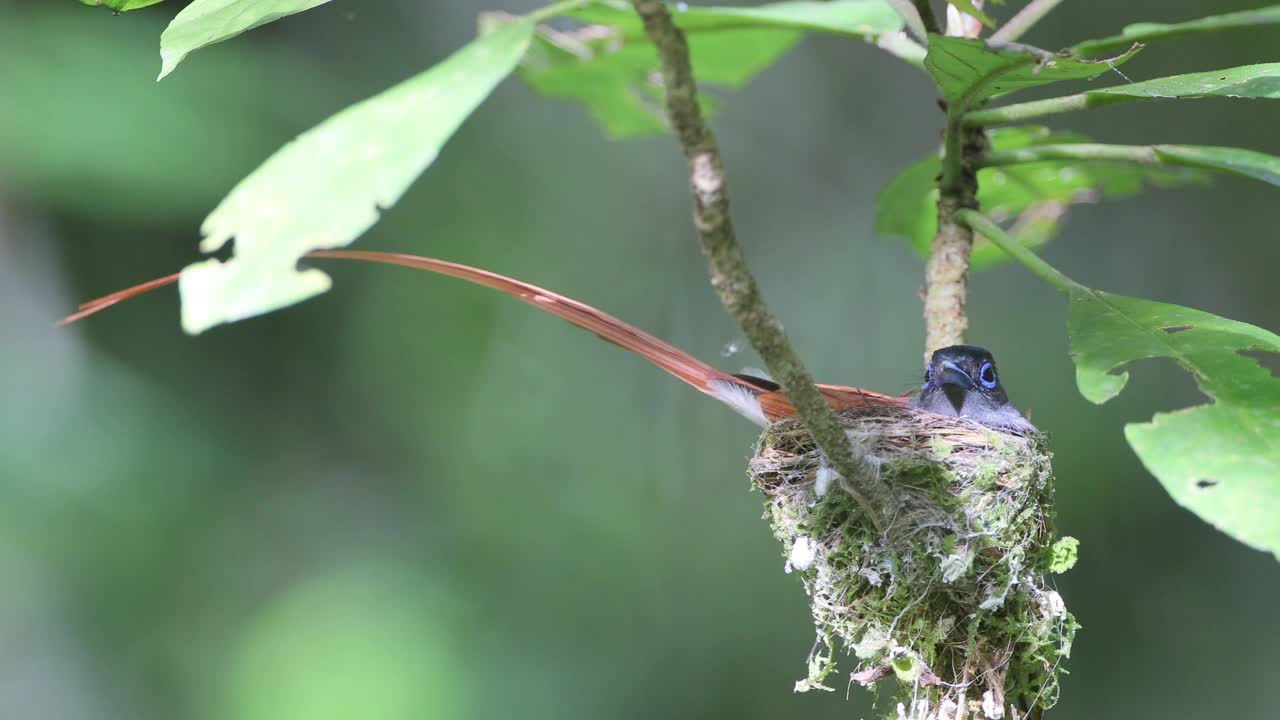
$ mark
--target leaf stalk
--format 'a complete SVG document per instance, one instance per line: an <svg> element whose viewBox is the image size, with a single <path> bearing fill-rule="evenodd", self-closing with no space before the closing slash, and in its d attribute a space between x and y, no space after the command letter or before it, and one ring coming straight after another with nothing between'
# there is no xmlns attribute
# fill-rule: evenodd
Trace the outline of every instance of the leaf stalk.
<svg viewBox="0 0 1280 720"><path fill-rule="evenodd" d="M1079 284L1049 264L1002 229L994 222L976 210L963 209L956 212L956 218L973 230L979 233L1056 289L1068 294L1075 290L1084 289Z"/></svg>

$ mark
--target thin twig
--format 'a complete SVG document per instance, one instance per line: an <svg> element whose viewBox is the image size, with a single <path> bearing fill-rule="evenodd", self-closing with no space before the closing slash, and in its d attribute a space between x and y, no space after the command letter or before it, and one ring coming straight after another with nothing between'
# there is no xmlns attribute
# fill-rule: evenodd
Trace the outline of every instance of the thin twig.
<svg viewBox="0 0 1280 720"><path fill-rule="evenodd" d="M1169 162L1158 153L1155 146L1139 145L1120 145L1085 143L1068 143L1064 144L1052 144L988 152L975 159L979 167L1001 166L1050 161L1075 160L1089 161L1094 160L1120 161L1152 166L1177 163Z"/></svg>
<svg viewBox="0 0 1280 720"><path fill-rule="evenodd" d="M928 32L917 8L911 0L888 0L889 3L903 20L906 29L921 46L928 46Z"/></svg>
<svg viewBox="0 0 1280 720"><path fill-rule="evenodd" d="M1083 289L1079 284L1049 264L1004 231L995 223L985 216L975 210L962 210L957 213L957 219L981 234L1056 289L1069 294L1073 291Z"/></svg>
<svg viewBox="0 0 1280 720"><path fill-rule="evenodd" d="M878 528L882 528L893 499L888 486L850 442L840 422L819 391L763 299L737 241L729 212L729 203L716 139L701 115L686 40L661 0L632 0L660 57L669 121L676 132L688 164L694 207L694 224L709 267L711 283L729 314L735 319L775 379L781 384L799 417L826 458L845 480L845 484Z"/></svg>
<svg viewBox="0 0 1280 720"><path fill-rule="evenodd" d="M1032 0L991 35L990 39L1003 42L1009 42L1016 41L1048 13L1064 0Z"/></svg>
<svg viewBox="0 0 1280 720"><path fill-rule="evenodd" d="M923 62L927 52L925 47L911 38L906 32L900 30L882 33L876 39L876 45L891 54L918 68L923 68Z"/></svg>

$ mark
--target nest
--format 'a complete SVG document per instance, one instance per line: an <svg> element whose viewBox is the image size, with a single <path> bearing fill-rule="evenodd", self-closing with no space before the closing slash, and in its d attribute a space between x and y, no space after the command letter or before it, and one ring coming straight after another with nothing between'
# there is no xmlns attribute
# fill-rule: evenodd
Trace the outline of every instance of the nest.
<svg viewBox="0 0 1280 720"><path fill-rule="evenodd" d="M794 420L775 424L762 435L750 464L751 479L766 496L766 517L783 546L787 571L800 577L810 600L818 640L797 690L826 689L840 653L852 658L849 680L869 687L891 677L898 683L887 717L917 720L1032 718L1059 698L1058 678L1078 626L1051 582L1052 573L1065 571L1075 563L1076 540L1055 537L1053 471L1043 436L1012 435L966 421L900 408L859 408L840 416L851 440L896 494L895 505L883 532L878 531L816 449L808 433Z"/></svg>

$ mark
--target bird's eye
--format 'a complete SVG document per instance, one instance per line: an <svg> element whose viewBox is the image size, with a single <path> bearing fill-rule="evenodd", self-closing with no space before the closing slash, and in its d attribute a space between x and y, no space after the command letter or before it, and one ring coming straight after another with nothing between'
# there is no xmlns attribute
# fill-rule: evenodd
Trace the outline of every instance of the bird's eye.
<svg viewBox="0 0 1280 720"><path fill-rule="evenodd" d="M994 366L991 362L985 362L981 367L979 377L981 384L988 389L994 389L998 383L998 378Z"/></svg>

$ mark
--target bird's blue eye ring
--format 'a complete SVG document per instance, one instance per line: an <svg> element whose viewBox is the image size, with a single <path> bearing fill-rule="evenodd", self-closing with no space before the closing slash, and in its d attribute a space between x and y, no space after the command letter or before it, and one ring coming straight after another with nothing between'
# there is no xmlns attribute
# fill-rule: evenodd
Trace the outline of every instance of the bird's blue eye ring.
<svg viewBox="0 0 1280 720"><path fill-rule="evenodd" d="M979 379L983 387L990 389L994 389L998 383L998 378L994 366L991 362L985 362L981 367L979 375Z"/></svg>

